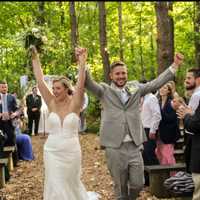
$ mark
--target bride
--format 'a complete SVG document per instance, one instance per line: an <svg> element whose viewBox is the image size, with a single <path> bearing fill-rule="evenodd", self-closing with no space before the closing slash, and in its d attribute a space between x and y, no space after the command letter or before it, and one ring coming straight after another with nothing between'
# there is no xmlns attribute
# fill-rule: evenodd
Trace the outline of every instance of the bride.
<svg viewBox="0 0 200 200"><path fill-rule="evenodd" d="M76 54L79 58L79 67L78 78L75 91L72 92L72 87L66 77L60 77L54 80L53 81L52 93L48 88L44 80L43 74L38 53L35 47L31 46L32 58L32 62L34 74L41 94L49 110L49 115L47 121L49 135L44 147L44 166L45 170L44 193L44 200L94 200L98 199L98 194L93 192L87 192L81 181L81 150L78 137L79 119L80 110L82 105L84 94L85 72L85 67L87 56L87 50L84 48L76 48Z"/></svg>

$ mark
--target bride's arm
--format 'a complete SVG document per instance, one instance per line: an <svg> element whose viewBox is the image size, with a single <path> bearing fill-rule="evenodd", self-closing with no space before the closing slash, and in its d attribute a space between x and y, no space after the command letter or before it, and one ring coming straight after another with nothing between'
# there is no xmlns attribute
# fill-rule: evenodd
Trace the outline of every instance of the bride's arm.
<svg viewBox="0 0 200 200"><path fill-rule="evenodd" d="M32 59L32 63L34 75L36 79L38 86L40 92L44 100L48 107L49 107L51 101L54 97L54 96L49 89L44 80L43 70L42 72L42 70L40 61L39 56L38 54L35 46L33 46L31 47Z"/></svg>
<svg viewBox="0 0 200 200"><path fill-rule="evenodd" d="M85 48L78 48L76 49L76 53L78 64L78 77L73 96L73 108L75 111L75 112L79 113L81 108L83 104L83 100L84 96L85 88L84 89L85 84L86 72L85 74L86 69L87 51L87 49Z"/></svg>

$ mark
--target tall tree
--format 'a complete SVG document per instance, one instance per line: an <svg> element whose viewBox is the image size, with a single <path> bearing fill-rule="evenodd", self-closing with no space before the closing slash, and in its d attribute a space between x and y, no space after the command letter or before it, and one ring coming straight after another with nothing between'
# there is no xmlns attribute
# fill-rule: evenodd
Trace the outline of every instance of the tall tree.
<svg viewBox="0 0 200 200"><path fill-rule="evenodd" d="M173 3L171 2L156 2L155 5L156 16L157 22L157 58L158 70L158 74L159 74L163 71L173 62L174 52L174 27L173 18L169 15L169 11L172 11L173 5Z"/></svg>
<svg viewBox="0 0 200 200"><path fill-rule="evenodd" d="M60 1L58 2L60 9L60 23L62 27L64 25L65 15L63 7L63 5L62 1Z"/></svg>
<svg viewBox="0 0 200 200"><path fill-rule="evenodd" d="M75 55L75 47L77 46L78 42L78 29L76 16L75 7L75 2L71 1L72 2L69 2L70 15L70 19L71 33L71 60L73 64L76 60Z"/></svg>
<svg viewBox="0 0 200 200"><path fill-rule="evenodd" d="M122 61L124 60L123 55L123 38L122 23L122 3L120 2L118 2L118 23L119 31L119 35L120 49L119 48L120 56L120 60Z"/></svg>
<svg viewBox="0 0 200 200"><path fill-rule="evenodd" d="M45 3L43 0L42 2L38 2L38 12L39 14L36 19L36 24L42 26L40 25L44 25L45 21Z"/></svg>
<svg viewBox="0 0 200 200"><path fill-rule="evenodd" d="M104 1L100 1L98 2L99 8L99 32L100 46L100 50L102 58L104 73L104 78L106 83L110 83L109 72L110 74L110 69L109 54L107 50L107 43L106 26L106 14L105 3Z"/></svg>
<svg viewBox="0 0 200 200"><path fill-rule="evenodd" d="M195 6L194 25L195 39L194 37L195 49L195 61L196 67L200 68L200 3L199 1L195 1L197 2L194 2Z"/></svg>
<svg viewBox="0 0 200 200"><path fill-rule="evenodd" d="M142 14L143 4L141 4L139 15L139 44L140 56L141 72L141 79L144 80L145 78L144 66L143 57L143 53L142 38Z"/></svg>
<svg viewBox="0 0 200 200"><path fill-rule="evenodd" d="M151 61L150 64L151 64L150 69L151 74L150 75L150 79L154 79L155 78L155 74L154 61L154 51L153 36L153 26L154 25L150 24L150 58L151 56L150 61Z"/></svg>

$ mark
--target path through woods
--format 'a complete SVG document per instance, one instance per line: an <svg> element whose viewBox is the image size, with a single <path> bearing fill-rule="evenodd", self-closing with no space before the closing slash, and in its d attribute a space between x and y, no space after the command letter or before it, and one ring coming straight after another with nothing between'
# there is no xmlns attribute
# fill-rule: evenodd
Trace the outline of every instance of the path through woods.
<svg viewBox="0 0 200 200"><path fill-rule="evenodd" d="M43 145L47 137L41 136L33 136L32 139L33 148L35 157L35 161L23 161L19 162L19 166L15 168L11 174L11 178L4 188L0 190L0 197L5 197L0 199L1 200L42 200L43 186ZM88 191L95 191L101 194L101 200L114 200L113 191L113 184L111 178L107 169L105 158L103 150L100 150L99 141L99 137L94 134L87 134L83 135L80 135L80 140L82 148L83 160L83 177L82 179ZM150 194L146 192L142 192L140 200L157 200L157 198L150 196Z"/></svg>

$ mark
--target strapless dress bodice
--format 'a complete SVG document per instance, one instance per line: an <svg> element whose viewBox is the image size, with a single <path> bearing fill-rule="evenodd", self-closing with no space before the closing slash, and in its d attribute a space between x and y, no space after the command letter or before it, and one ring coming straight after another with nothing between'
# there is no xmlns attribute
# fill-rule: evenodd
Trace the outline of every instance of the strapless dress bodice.
<svg viewBox="0 0 200 200"><path fill-rule="evenodd" d="M76 113L72 112L66 115L62 122L61 119L58 114L54 112L50 112L50 113L47 119L47 130L50 135L64 135L70 137L78 136L79 121L79 117Z"/></svg>

